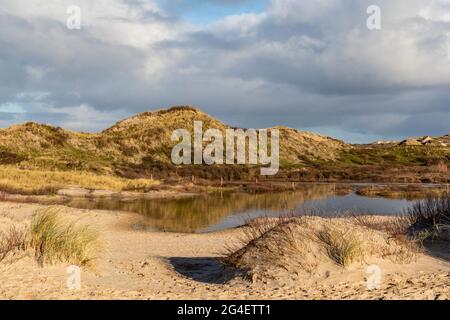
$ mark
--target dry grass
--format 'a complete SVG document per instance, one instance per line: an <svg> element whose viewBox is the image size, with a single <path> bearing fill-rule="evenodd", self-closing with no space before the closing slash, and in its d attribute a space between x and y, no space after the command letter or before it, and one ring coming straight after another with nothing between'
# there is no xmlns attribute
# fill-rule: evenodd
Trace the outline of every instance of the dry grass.
<svg viewBox="0 0 450 320"><path fill-rule="evenodd" d="M26 240L26 233L24 229L20 229L16 227L12 226L5 232L0 230L0 262L4 261L4 260L10 256L14 256L17 252L24 251L27 245Z"/></svg>
<svg viewBox="0 0 450 320"><path fill-rule="evenodd" d="M385 232L393 237L399 237L405 235L407 231L409 224L407 215L403 215L392 217L384 217L375 215L361 214L353 214L349 217L355 225L361 226L370 229Z"/></svg>
<svg viewBox="0 0 450 320"><path fill-rule="evenodd" d="M380 246L377 249L382 257L387 257L396 262L409 262L415 259L417 254L423 251L423 239L420 237L408 235L408 230L410 226L409 215L403 215L392 217L384 217L373 215L363 215L353 214L350 219L351 219L354 225L363 227L369 230L373 230L384 233L388 236L388 245Z"/></svg>
<svg viewBox="0 0 450 320"><path fill-rule="evenodd" d="M364 257L364 253L362 241L357 234L350 229L346 229L338 227L333 227L327 226L318 233L318 239L324 243L329 257L339 265L345 267L349 267L352 263L361 261Z"/></svg>
<svg viewBox="0 0 450 320"><path fill-rule="evenodd" d="M225 263L235 268L254 281L255 279L276 277L278 270L282 269L287 272L286 277L310 275L321 270L321 266L333 264L345 268L374 258L379 259L386 259L396 263L410 263L416 259L421 247L419 242L406 236L407 224L407 219L403 217L396 218L392 217L361 216L332 218L326 218L309 216L299 217L261 218L249 221L243 229L242 241L238 244L228 248L223 259Z"/></svg>
<svg viewBox="0 0 450 320"><path fill-rule="evenodd" d="M248 244L252 242L277 228L282 228L292 222L297 220L295 218L287 216L281 216L274 218L265 217L254 219L247 221L246 226L244 230L244 236L240 239L244 244Z"/></svg>
<svg viewBox="0 0 450 320"><path fill-rule="evenodd" d="M66 187L73 187L73 186L90 189L99 189L115 191L132 190L145 190L153 186L159 182L148 179L127 179L111 176L104 176L91 173L75 171L42 171L18 169L14 167L4 166L0 166L0 190L10 193L27 194L47 194L56 192L59 189Z"/></svg>
<svg viewBox="0 0 450 320"><path fill-rule="evenodd" d="M90 266L96 258L97 253L100 248L99 233L87 226L78 226L75 222L65 221L61 218L58 209L52 208L48 208L36 214L31 223L29 238L29 246L34 250L36 259L40 265L49 264L53 264L57 262L66 262L80 266Z"/></svg>
<svg viewBox="0 0 450 320"><path fill-rule="evenodd" d="M431 187L416 185L409 185L407 186L374 186L358 188L356 194L368 197L378 197L398 199L421 199L429 197L437 197L444 194L448 191L448 187L444 186L439 186Z"/></svg>
<svg viewBox="0 0 450 320"><path fill-rule="evenodd" d="M431 171L442 173L447 173L449 170L447 163L443 161L439 161L435 164L431 164L433 165L429 166Z"/></svg>
<svg viewBox="0 0 450 320"><path fill-rule="evenodd" d="M254 219L247 222L243 230L243 235L240 240L240 244L228 247L224 253L223 263L234 267L242 271L250 278L255 281L259 271L255 270L253 258L248 256L248 252L252 251L256 251L258 256L257 260L259 265L277 267L289 271L283 260L289 257L299 255L302 249L297 234L296 236L295 227L299 222L298 218L283 216L285 217L269 218L267 217ZM300 267L310 270L314 268L299 260Z"/></svg>

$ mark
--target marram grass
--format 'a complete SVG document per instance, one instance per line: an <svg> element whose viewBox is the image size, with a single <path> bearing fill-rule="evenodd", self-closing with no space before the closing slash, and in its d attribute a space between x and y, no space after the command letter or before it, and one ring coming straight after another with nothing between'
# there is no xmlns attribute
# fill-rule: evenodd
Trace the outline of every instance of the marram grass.
<svg viewBox="0 0 450 320"><path fill-rule="evenodd" d="M352 263L357 262L363 259L363 253L362 242L352 230L345 230L338 228L325 227L318 235L319 239L325 244L328 255L336 263L344 267L349 267Z"/></svg>
<svg viewBox="0 0 450 320"><path fill-rule="evenodd" d="M34 250L36 259L40 265L50 264L54 264L58 262L66 262L80 266L88 266L92 265L101 246L98 232L90 227L79 225L72 221L67 221L63 220L58 209L50 207L37 213L34 217L31 223L29 235L29 245Z"/></svg>

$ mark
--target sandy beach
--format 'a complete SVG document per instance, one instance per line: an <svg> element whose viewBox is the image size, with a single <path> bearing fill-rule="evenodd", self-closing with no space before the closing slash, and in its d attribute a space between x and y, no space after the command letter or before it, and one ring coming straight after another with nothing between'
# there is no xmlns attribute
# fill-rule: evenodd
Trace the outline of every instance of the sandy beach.
<svg viewBox="0 0 450 320"><path fill-rule="evenodd" d="M125 213L74 209L61 207L62 213L68 218L97 227L101 234L103 247L94 268L82 268L81 290L69 290L66 286L68 264L62 263L50 266L39 267L31 253L27 252L0 263L0 298L5 299L450 299L450 269L448 245L436 245L435 254L419 253L414 262L397 264L383 259L366 262L348 269L329 264L309 276L288 277L282 273L276 278L250 282L222 265L216 258L224 254L227 248L237 244L242 235L242 228L204 234L187 234L141 231L133 229L133 225L140 219L139 215ZM12 225L27 225L35 211L45 206L32 204L21 204L2 202L0 206L0 228L5 229ZM367 288L367 266L374 262L382 269L381 288L371 290Z"/></svg>

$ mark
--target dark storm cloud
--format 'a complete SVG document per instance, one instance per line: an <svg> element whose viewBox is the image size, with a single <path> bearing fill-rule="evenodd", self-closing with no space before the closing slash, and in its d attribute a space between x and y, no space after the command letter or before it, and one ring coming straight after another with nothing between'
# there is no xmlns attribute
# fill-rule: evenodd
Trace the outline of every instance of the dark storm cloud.
<svg viewBox="0 0 450 320"><path fill-rule="evenodd" d="M341 138L355 139L392 138L413 135L449 133L450 113L450 17L446 3L417 0L380 0L383 26L381 31L371 32L365 27L366 9L371 1L331 0L274 0L265 13L228 16L204 27L194 26L180 20L171 12L161 10L154 1L113 0L107 8L86 0L75 1L84 9L82 30L68 30L65 25L66 14L64 2L45 2L29 10L17 5L19 1L5 0L0 16L0 119L4 125L19 120L35 120L85 130L99 130L111 124L120 117L154 108L180 104L193 104L233 125L249 127L266 127L278 124L338 133Z"/></svg>

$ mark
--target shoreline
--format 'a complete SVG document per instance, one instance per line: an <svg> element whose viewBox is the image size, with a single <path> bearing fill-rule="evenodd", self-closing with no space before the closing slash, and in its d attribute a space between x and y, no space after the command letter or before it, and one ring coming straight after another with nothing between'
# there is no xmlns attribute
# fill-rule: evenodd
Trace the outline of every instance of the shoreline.
<svg viewBox="0 0 450 320"><path fill-rule="evenodd" d="M42 194L11 193L0 190L0 200L13 201L26 201L26 199L47 202L46 199L51 199L59 204L65 200L76 198L99 199L119 199L123 200L144 199L166 199L198 196L204 194L225 192L238 193L263 193L276 192L295 191L297 187L316 185L334 185L338 187L337 192L351 190L356 192L367 187L384 188L387 190L397 188L418 188L424 191L437 190L450 191L450 184L446 183L425 183L391 182L387 183L383 182L354 182L350 181L334 182L327 182L291 181L288 180L284 181L259 181L255 183L254 181L237 181L233 182L233 186L218 187L213 185L196 184L181 184L173 185L169 188L162 188L144 192L134 191L116 191L100 189L91 189L74 186L59 189L56 193ZM269 190L271 186L276 190Z"/></svg>

